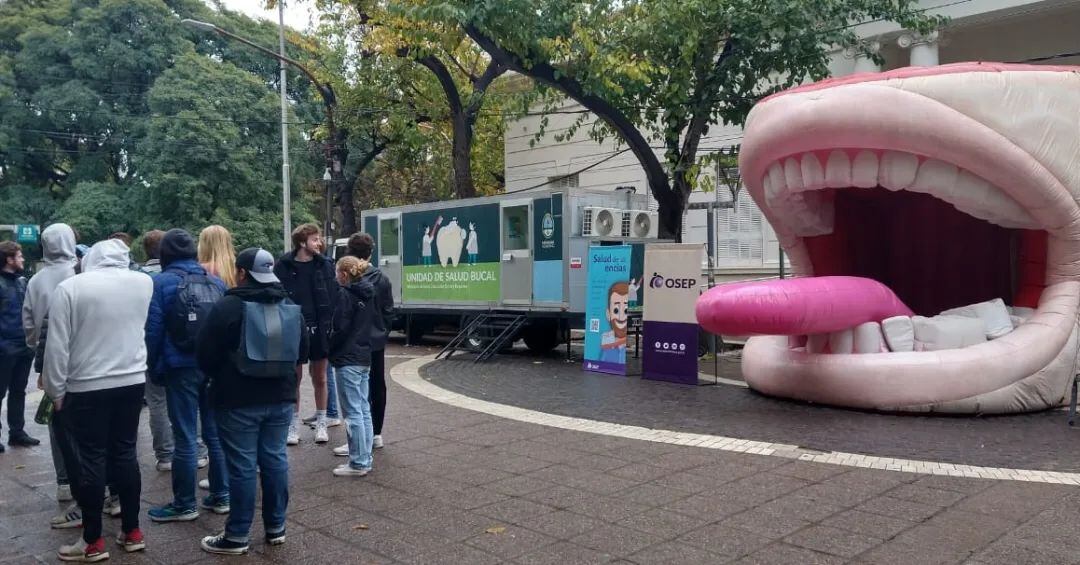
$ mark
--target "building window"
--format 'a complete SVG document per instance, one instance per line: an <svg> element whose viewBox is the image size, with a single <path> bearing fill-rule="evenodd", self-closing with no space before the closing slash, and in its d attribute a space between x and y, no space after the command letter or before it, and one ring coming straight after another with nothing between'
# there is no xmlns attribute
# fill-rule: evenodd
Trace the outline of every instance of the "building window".
<svg viewBox="0 0 1080 565"><path fill-rule="evenodd" d="M579 187L579 173L573 173L575 174L552 177L548 177L548 186L551 188L575 188Z"/></svg>
<svg viewBox="0 0 1080 565"><path fill-rule="evenodd" d="M716 230L716 258L717 266L761 266L764 261L764 243L765 235L763 215L751 197L743 191L739 191L733 208L721 209L717 211L716 218L717 223ZM725 185L717 188L717 198L719 202L732 202L732 194Z"/></svg>

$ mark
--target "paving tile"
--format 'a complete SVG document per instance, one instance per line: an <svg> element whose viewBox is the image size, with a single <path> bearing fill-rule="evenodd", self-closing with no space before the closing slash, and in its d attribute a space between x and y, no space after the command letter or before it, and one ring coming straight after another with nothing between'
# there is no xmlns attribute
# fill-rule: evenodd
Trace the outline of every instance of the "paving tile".
<svg viewBox="0 0 1080 565"><path fill-rule="evenodd" d="M501 558L476 548L460 543L455 543L431 552L408 557L402 560L403 563L419 565L456 565L466 563L473 565L485 565L503 562Z"/></svg>
<svg viewBox="0 0 1080 565"><path fill-rule="evenodd" d="M912 484L902 484L891 490L886 492L887 496L928 505L945 507L950 506L963 499L965 495L956 491L945 490Z"/></svg>
<svg viewBox="0 0 1080 565"><path fill-rule="evenodd" d="M544 489L553 488L555 484L538 478L527 476L517 475L487 484L483 487L506 495L517 497Z"/></svg>
<svg viewBox="0 0 1080 565"><path fill-rule="evenodd" d="M515 558L514 562L523 565L561 565L570 564L591 565L611 562L614 556L565 541L561 541L538 550Z"/></svg>
<svg viewBox="0 0 1080 565"><path fill-rule="evenodd" d="M855 508L866 512L905 519L911 521L920 522L927 519L941 511L940 507L902 500L885 496L878 496L867 501Z"/></svg>
<svg viewBox="0 0 1080 565"><path fill-rule="evenodd" d="M642 565L668 565L672 564L689 565L710 565L720 562L723 558L718 555L693 546L677 542L665 542L642 550L628 557L634 563Z"/></svg>
<svg viewBox="0 0 1080 565"><path fill-rule="evenodd" d="M845 558L851 558L868 550L880 544L882 540L836 528L825 526L811 526L786 537L784 541L789 544Z"/></svg>
<svg viewBox="0 0 1080 565"><path fill-rule="evenodd" d="M664 486L652 483L646 483L637 485L614 494L614 497L649 506L661 506L667 504L673 503L679 500L692 496L692 493L668 486Z"/></svg>
<svg viewBox="0 0 1080 565"><path fill-rule="evenodd" d="M678 539L679 542L691 545L713 553L721 555L729 559L735 559L751 553L771 543L770 539L754 532L720 523L721 524L711 524L685 534Z"/></svg>
<svg viewBox="0 0 1080 565"><path fill-rule="evenodd" d="M822 525L843 529L851 532L884 540L889 539L909 528L913 527L915 523L908 520L855 510L848 510L841 513L834 515L823 521Z"/></svg>
<svg viewBox="0 0 1080 565"><path fill-rule="evenodd" d="M793 461L790 463L774 468L769 471L773 473L797 478L813 482L817 482L847 471L848 469L842 466L799 461Z"/></svg>
<svg viewBox="0 0 1080 565"><path fill-rule="evenodd" d="M604 525L606 523L598 519L565 510L560 510L553 512L547 513L524 520L520 525L534 531L556 538L565 540L575 537Z"/></svg>
<svg viewBox="0 0 1080 565"><path fill-rule="evenodd" d="M807 526L812 522L794 516L785 514L771 509L761 508L754 508L726 519L720 523L725 526L741 528L771 539L779 539Z"/></svg>
<svg viewBox="0 0 1080 565"><path fill-rule="evenodd" d="M778 543L766 547L733 563L740 565L765 565L788 564L811 565L838 565L844 563L843 559L833 556L786 544ZM901 561L897 563L915 563L911 561Z"/></svg>
<svg viewBox="0 0 1080 565"><path fill-rule="evenodd" d="M611 524L606 524L600 527L570 539L570 542L608 554L624 557L664 540L669 536L647 533Z"/></svg>
<svg viewBox="0 0 1080 565"><path fill-rule="evenodd" d="M511 524L518 524L523 521L555 510L555 508L522 498L512 498L475 509L475 512L493 519Z"/></svg>
<svg viewBox="0 0 1080 565"><path fill-rule="evenodd" d="M758 509L775 513L794 517L813 522L819 521L844 510L842 507L799 495L800 491L796 491L796 493L773 500L757 507Z"/></svg>
<svg viewBox="0 0 1080 565"><path fill-rule="evenodd" d="M647 533L655 534L665 538L674 538L686 532L707 524L705 520L661 509L652 509L617 522L621 526Z"/></svg>
<svg viewBox="0 0 1080 565"><path fill-rule="evenodd" d="M649 510L648 506L621 499L610 497L598 497L569 508L572 511L599 519L610 523L614 523Z"/></svg>
<svg viewBox="0 0 1080 565"><path fill-rule="evenodd" d="M540 548L550 546L559 540L518 526L507 525L504 530L494 533L483 533L467 540L467 544L503 559L513 559L525 554L534 552Z"/></svg>
<svg viewBox="0 0 1080 565"><path fill-rule="evenodd" d="M980 513L1017 521L1022 521L1052 506L1060 499L1073 493L1074 487L1025 483L999 482L991 487L968 497L956 505L953 509Z"/></svg>

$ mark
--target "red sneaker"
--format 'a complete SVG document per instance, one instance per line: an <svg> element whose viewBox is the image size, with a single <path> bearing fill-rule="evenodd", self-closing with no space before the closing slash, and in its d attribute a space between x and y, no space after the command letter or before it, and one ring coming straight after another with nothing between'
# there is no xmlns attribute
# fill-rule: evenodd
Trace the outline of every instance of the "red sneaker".
<svg viewBox="0 0 1080 565"><path fill-rule="evenodd" d="M146 546L144 537L140 529L136 528L126 533L121 532L116 539L117 544L125 551L129 553L144 550Z"/></svg>
<svg viewBox="0 0 1080 565"><path fill-rule="evenodd" d="M76 543L71 545L62 546L58 552L58 556L60 560L71 562L80 562L89 563L103 561L109 559L109 554L105 549L105 545L104 538L99 538L95 542L88 544L80 537Z"/></svg>

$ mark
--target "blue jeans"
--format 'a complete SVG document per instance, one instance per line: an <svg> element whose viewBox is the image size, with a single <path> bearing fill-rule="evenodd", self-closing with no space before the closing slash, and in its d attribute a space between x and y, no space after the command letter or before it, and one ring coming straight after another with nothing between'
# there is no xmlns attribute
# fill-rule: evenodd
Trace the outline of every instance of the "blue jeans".
<svg viewBox="0 0 1080 565"><path fill-rule="evenodd" d="M198 423L202 424L201 434L207 449L210 461L209 470L210 492L217 499L228 499L229 487L224 458L212 410L207 401L207 378L195 368L180 368L170 370L166 378L166 397L168 413L172 428L174 442L172 474L173 506L180 509L197 509L195 490L197 481Z"/></svg>
<svg viewBox="0 0 1080 565"><path fill-rule="evenodd" d="M332 366L328 366L327 391L327 403L326 414L327 418L339 418L336 379L336 375L335 370Z"/></svg>
<svg viewBox="0 0 1080 565"><path fill-rule="evenodd" d="M245 544L249 541L255 506L257 477L261 477L262 493L262 515L266 533L275 534L284 531L288 497L288 460L286 452L286 441L295 406L291 403L282 403L218 409L216 416L222 444L227 457L231 498L231 510L225 525L226 540Z"/></svg>
<svg viewBox="0 0 1080 565"><path fill-rule="evenodd" d="M369 398L369 366L344 366L335 368L338 390L348 438L349 456L349 465L354 468L372 468L372 454L373 430Z"/></svg>

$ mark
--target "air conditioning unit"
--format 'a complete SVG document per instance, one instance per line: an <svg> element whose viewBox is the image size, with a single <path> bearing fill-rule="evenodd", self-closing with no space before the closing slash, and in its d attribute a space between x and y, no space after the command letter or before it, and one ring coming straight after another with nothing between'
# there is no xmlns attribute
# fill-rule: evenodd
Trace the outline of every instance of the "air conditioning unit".
<svg viewBox="0 0 1080 565"><path fill-rule="evenodd" d="M622 212L629 218L629 232L628 237L639 238L656 238L658 235L658 215L656 211L640 210L631 210Z"/></svg>
<svg viewBox="0 0 1080 565"><path fill-rule="evenodd" d="M582 237L619 237L619 223L621 220L622 211L614 209L602 207L583 207L582 224Z"/></svg>

